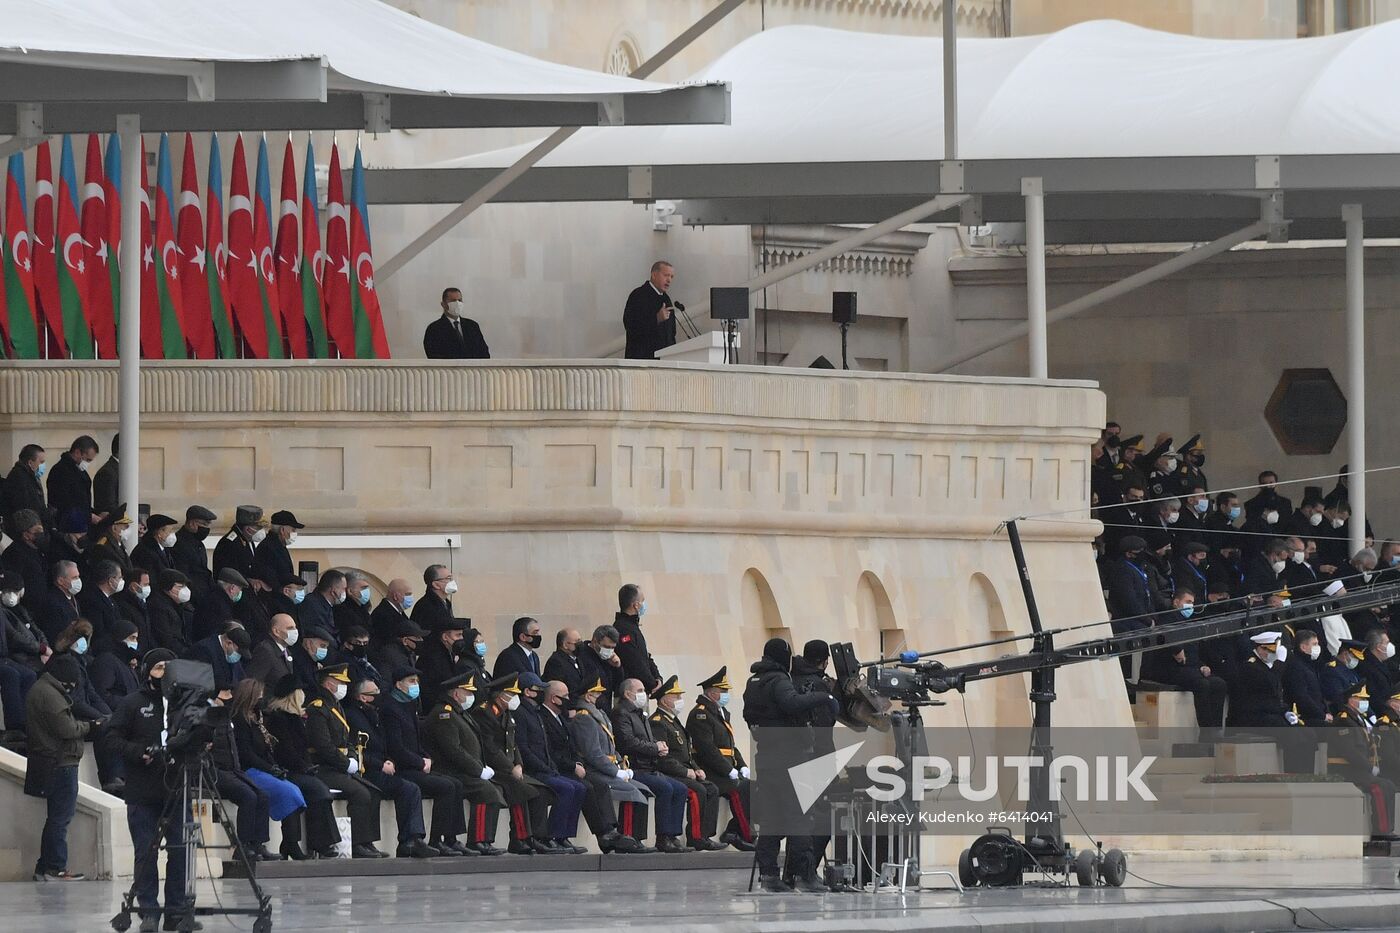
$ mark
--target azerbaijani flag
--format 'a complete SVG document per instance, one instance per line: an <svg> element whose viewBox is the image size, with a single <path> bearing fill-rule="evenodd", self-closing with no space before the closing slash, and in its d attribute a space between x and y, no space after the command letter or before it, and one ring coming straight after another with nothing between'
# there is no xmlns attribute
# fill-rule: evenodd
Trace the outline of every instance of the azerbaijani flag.
<svg viewBox="0 0 1400 933"><path fill-rule="evenodd" d="M227 285L227 267L228 253L224 241L224 222L222 204L222 170L220 148L216 134L211 134L209 163L207 179L205 258L205 272L212 322L218 340L219 356L230 359L238 357L233 327L229 314L229 301Z"/></svg>
<svg viewBox="0 0 1400 933"><path fill-rule="evenodd" d="M96 134L89 134L86 148L85 181L82 189L81 212L81 226L88 280L87 305L98 354L102 359L115 359L117 355L114 297L109 263L115 263L116 257L107 239L108 231L105 179L100 142Z"/></svg>
<svg viewBox="0 0 1400 933"><path fill-rule="evenodd" d="M280 199L280 213L275 243L275 260L276 290L281 317L281 327L287 337L288 355L292 358L304 358L308 355L301 283L300 231L298 227L298 211L294 156L290 135L286 143L282 164Z"/></svg>
<svg viewBox="0 0 1400 933"><path fill-rule="evenodd" d="M34 286L32 264L32 245L27 228L24 185L25 169L22 153L15 153L9 157L6 187L6 234L0 249L0 268L3 272L5 319L4 324L12 355L21 359L39 358L39 343L34 303Z"/></svg>
<svg viewBox="0 0 1400 933"><path fill-rule="evenodd" d="M31 228L33 239L33 269L35 292L42 320L53 340L53 347L46 346L45 357L66 359L67 349L64 333L56 264L54 192L50 144L46 141L38 146L36 157L36 191Z"/></svg>
<svg viewBox="0 0 1400 933"><path fill-rule="evenodd" d="M276 272L272 245L270 191L270 178L266 140L265 134L260 141L257 164L255 198L253 205L254 221L254 248L256 252L264 320L267 334L268 358L279 359L284 357L276 287Z"/></svg>
<svg viewBox="0 0 1400 933"><path fill-rule="evenodd" d="M78 191L71 138L64 134L61 151L60 183L57 199L57 237L55 241L59 246L57 273L64 331L71 359L91 359L95 357L95 349L90 331L87 309L88 297L88 269L86 255L89 248L82 235L79 212Z"/></svg>
<svg viewBox="0 0 1400 933"><path fill-rule="evenodd" d="M329 352L321 296L325 264L325 254L321 248L317 201L314 149L308 133L301 206L302 243L300 281L305 318L311 337L311 357L316 358L328 358Z"/></svg>
<svg viewBox="0 0 1400 933"><path fill-rule="evenodd" d="M387 359L390 355L380 305L375 285L361 149L357 143L354 160L349 228L349 249L353 264L355 285L351 290L351 303L355 334L356 359Z"/></svg>
<svg viewBox="0 0 1400 933"><path fill-rule="evenodd" d="M105 239L108 256L106 263L112 299L112 313L114 330L119 326L121 297L120 282L121 208L120 190L121 180L121 154L119 136L115 133L109 134L104 167L103 186L105 197L107 232ZM114 347L114 356L118 351Z"/></svg>
<svg viewBox="0 0 1400 933"><path fill-rule="evenodd" d="M195 357L199 359L214 359L218 356L211 311L210 290L204 267L208 261L204 240L205 232L198 194L198 180L191 133L185 135L181 188L178 207L176 231L178 282L173 290L178 290L184 311L185 334Z"/></svg>
<svg viewBox="0 0 1400 933"><path fill-rule="evenodd" d="M348 210L344 200L338 146L333 142L329 168L328 213L326 240L327 262L323 277L325 315L330 339L334 342L339 355L344 358L355 358L355 335L351 309Z"/></svg>
<svg viewBox="0 0 1400 933"><path fill-rule="evenodd" d="M158 255L155 272L164 355L168 359L187 359L182 298L179 280L179 251L175 237L173 185L168 133L162 133L159 146L156 193L154 210L155 226L155 248Z"/></svg>

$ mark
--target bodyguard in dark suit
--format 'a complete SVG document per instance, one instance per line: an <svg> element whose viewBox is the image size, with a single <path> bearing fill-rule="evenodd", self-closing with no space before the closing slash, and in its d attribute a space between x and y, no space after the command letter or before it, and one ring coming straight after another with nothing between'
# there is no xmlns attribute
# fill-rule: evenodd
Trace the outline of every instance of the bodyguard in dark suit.
<svg viewBox="0 0 1400 933"><path fill-rule="evenodd" d="M98 513L112 513L119 504L120 466L119 460L120 434L114 434L109 458L92 478L92 501L94 510Z"/></svg>
<svg viewBox="0 0 1400 933"><path fill-rule="evenodd" d="M58 458L48 473L47 487L49 506L59 522L65 517L82 517L86 521L92 518L92 481L89 470L99 451L97 442L92 437L84 435L75 439L69 451Z"/></svg>
<svg viewBox="0 0 1400 933"><path fill-rule="evenodd" d="M14 513L26 509L33 510L42 520L48 516L48 509L41 479L46 468L44 463L46 454L43 448L33 443L22 448L16 462L0 485L0 522L7 522ZM7 532L15 538L24 528Z"/></svg>
<svg viewBox="0 0 1400 933"><path fill-rule="evenodd" d="M174 568L186 576L194 594L202 596L212 585L212 576L209 566L209 555L204 542L210 532L212 522L217 520L217 515L203 506L193 505L186 510L186 520L184 525L176 534L176 542L171 552ZM152 569L153 575L160 572Z"/></svg>
<svg viewBox="0 0 1400 933"><path fill-rule="evenodd" d="M460 289L447 287L442 294L443 315L426 328L423 341L425 356L430 359L490 359L490 351L479 326L475 321L462 317L462 295Z"/></svg>
<svg viewBox="0 0 1400 933"><path fill-rule="evenodd" d="M676 325L673 304L666 291L675 275L670 263L663 260L653 263L649 280L636 288L629 294L624 311L623 320L626 333L625 357L629 359L655 359L655 353L676 343Z"/></svg>

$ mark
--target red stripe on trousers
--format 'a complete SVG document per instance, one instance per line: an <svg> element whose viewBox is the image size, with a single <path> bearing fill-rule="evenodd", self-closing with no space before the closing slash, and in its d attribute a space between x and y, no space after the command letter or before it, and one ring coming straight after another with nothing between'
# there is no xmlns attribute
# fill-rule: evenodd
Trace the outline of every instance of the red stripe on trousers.
<svg viewBox="0 0 1400 933"><path fill-rule="evenodd" d="M692 840L697 840L701 838L701 807L698 793L693 789L688 789L689 823L689 835Z"/></svg>
<svg viewBox="0 0 1400 933"><path fill-rule="evenodd" d="M753 842L753 836L750 823L744 809L739 791L735 789L727 793L733 815L738 822L741 836L744 841Z"/></svg>
<svg viewBox="0 0 1400 933"><path fill-rule="evenodd" d="M632 810L633 804L629 802L622 803L622 813L623 835L631 836L633 831L632 822L633 824Z"/></svg>
<svg viewBox="0 0 1400 933"><path fill-rule="evenodd" d="M1392 829L1388 803L1382 786L1378 784L1370 784L1368 789L1372 797L1380 833L1390 833Z"/></svg>
<svg viewBox="0 0 1400 933"><path fill-rule="evenodd" d="M487 841L487 829L485 825L486 813L487 808L485 804L477 804L475 816L476 831L474 841L478 843L483 843Z"/></svg>

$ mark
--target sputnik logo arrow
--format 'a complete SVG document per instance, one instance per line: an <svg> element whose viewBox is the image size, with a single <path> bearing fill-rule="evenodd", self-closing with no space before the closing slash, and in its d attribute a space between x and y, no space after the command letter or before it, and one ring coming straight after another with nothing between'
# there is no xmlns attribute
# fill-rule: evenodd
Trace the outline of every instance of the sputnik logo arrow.
<svg viewBox="0 0 1400 933"><path fill-rule="evenodd" d="M840 772L858 752L864 744L864 740L815 759L790 767L788 773L802 811L805 815L826 790Z"/></svg>

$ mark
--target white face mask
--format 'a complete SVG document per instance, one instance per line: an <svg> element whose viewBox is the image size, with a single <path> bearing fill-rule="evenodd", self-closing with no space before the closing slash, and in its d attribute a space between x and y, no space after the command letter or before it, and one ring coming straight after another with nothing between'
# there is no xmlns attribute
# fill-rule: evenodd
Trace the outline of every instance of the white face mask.
<svg viewBox="0 0 1400 933"><path fill-rule="evenodd" d="M118 579L115 584L113 592L116 593L122 592L125 587L125 579Z"/></svg>
<svg viewBox="0 0 1400 933"><path fill-rule="evenodd" d="M251 539L253 544L260 544L267 536L267 529L261 528L254 533Z"/></svg>
<svg viewBox="0 0 1400 933"><path fill-rule="evenodd" d="M9 608L15 607L19 601L19 594L16 592L6 592L0 595L0 603Z"/></svg>
<svg viewBox="0 0 1400 933"><path fill-rule="evenodd" d="M461 315L463 302L459 300L446 302L446 312L449 317L456 319Z"/></svg>
<svg viewBox="0 0 1400 933"><path fill-rule="evenodd" d="M507 709L513 711L519 708L521 701L519 694L511 694L507 702Z"/></svg>
<svg viewBox="0 0 1400 933"><path fill-rule="evenodd" d="M685 702L683 698L678 697L674 702L673 713L677 714L684 709Z"/></svg>
<svg viewBox="0 0 1400 933"><path fill-rule="evenodd" d="M461 709L466 710L473 706L475 699L474 694L468 692L460 702Z"/></svg>
<svg viewBox="0 0 1400 933"><path fill-rule="evenodd" d="M176 595L176 599L179 604L185 604L189 602L192 596L190 588L182 585Z"/></svg>
<svg viewBox="0 0 1400 933"><path fill-rule="evenodd" d="M1303 564L1305 561L1305 553L1302 551L1294 551L1292 555L1292 559L1295 564Z"/></svg>
<svg viewBox="0 0 1400 933"><path fill-rule="evenodd" d="M1179 519L1181 513L1174 511L1168 513L1166 520L1168 524L1175 524Z"/></svg>
<svg viewBox="0 0 1400 933"><path fill-rule="evenodd" d="M168 549L173 548L177 542L176 533L172 532L164 536L160 541L161 547Z"/></svg>
<svg viewBox="0 0 1400 933"><path fill-rule="evenodd" d="M598 649L598 656L604 660L610 660L615 654L615 648L602 647Z"/></svg>
<svg viewBox="0 0 1400 933"><path fill-rule="evenodd" d="M1393 658L1396 650L1394 643L1386 643L1384 655L1387 660Z"/></svg>
<svg viewBox="0 0 1400 933"><path fill-rule="evenodd" d="M1373 575L1371 571L1363 571L1361 574L1363 582L1369 583Z"/></svg>
<svg viewBox="0 0 1400 933"><path fill-rule="evenodd" d="M1280 644L1277 650L1276 659L1278 662L1282 662L1286 661L1288 654L1288 650L1285 645Z"/></svg>
<svg viewBox="0 0 1400 933"><path fill-rule="evenodd" d="M343 700L346 696L348 692L348 685L344 684L338 684L335 688L334 695L336 700L339 701Z"/></svg>
<svg viewBox="0 0 1400 933"><path fill-rule="evenodd" d="M1321 654L1321 645L1316 643L1309 649L1309 655L1310 659L1315 661L1319 659Z"/></svg>
<svg viewBox="0 0 1400 933"><path fill-rule="evenodd" d="M1360 699L1358 702L1358 713L1364 716L1369 712L1369 699Z"/></svg>
<svg viewBox="0 0 1400 933"><path fill-rule="evenodd" d="M284 637L285 642L288 647L294 646L297 642L299 638L299 633L297 629L293 628L287 631Z"/></svg>
<svg viewBox="0 0 1400 933"><path fill-rule="evenodd" d="M151 592L151 588L149 584L139 586L135 589L135 593L140 600L145 601L149 596Z"/></svg>
<svg viewBox="0 0 1400 933"><path fill-rule="evenodd" d="M1346 654L1343 657L1343 664L1348 669L1353 669L1357 667L1360 661L1348 650Z"/></svg>
<svg viewBox="0 0 1400 933"><path fill-rule="evenodd" d="M1276 574L1280 573L1286 568L1286 561L1282 560L1279 560L1272 562L1271 567Z"/></svg>
<svg viewBox="0 0 1400 933"><path fill-rule="evenodd" d="M89 461L83 460L79 460L77 464L79 470L84 473L89 472L91 466Z"/></svg>
<svg viewBox="0 0 1400 933"><path fill-rule="evenodd" d="M1277 523L1279 519L1279 513L1275 510L1269 510L1264 515L1264 517L1266 524L1273 525Z"/></svg>
<svg viewBox="0 0 1400 933"><path fill-rule="evenodd" d="M443 590L444 594L449 595L455 594L458 590L458 583L454 580L449 580L445 585Z"/></svg>
<svg viewBox="0 0 1400 933"><path fill-rule="evenodd" d="M1342 527L1345 523L1344 519L1337 518L1331 519L1331 525L1333 529L1338 529Z"/></svg>
<svg viewBox="0 0 1400 933"><path fill-rule="evenodd" d="M1167 472L1171 472L1175 470L1178 464L1177 460L1173 459L1167 459L1165 462L1165 469Z"/></svg>
<svg viewBox="0 0 1400 933"><path fill-rule="evenodd" d="M71 595L76 596L82 591L82 578L75 578L69 585L68 590Z"/></svg>
<svg viewBox="0 0 1400 933"><path fill-rule="evenodd" d="M647 699L644 693L639 693L632 696L632 702L638 709L645 710L647 705Z"/></svg>
<svg viewBox="0 0 1400 933"><path fill-rule="evenodd" d="M288 540L288 544L295 543L298 539L298 532L295 530L291 530Z"/></svg>
<svg viewBox="0 0 1400 933"><path fill-rule="evenodd" d="M1316 526L1320 525L1324 517L1322 513L1318 512L1309 516L1309 522L1311 526Z"/></svg>
<svg viewBox="0 0 1400 933"><path fill-rule="evenodd" d="M139 531L135 525L128 525L120 532L120 539L125 546L129 551L139 540Z"/></svg>

